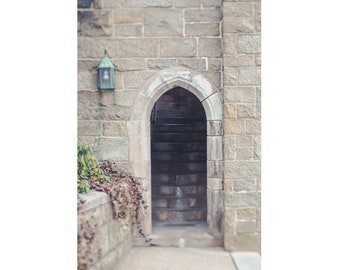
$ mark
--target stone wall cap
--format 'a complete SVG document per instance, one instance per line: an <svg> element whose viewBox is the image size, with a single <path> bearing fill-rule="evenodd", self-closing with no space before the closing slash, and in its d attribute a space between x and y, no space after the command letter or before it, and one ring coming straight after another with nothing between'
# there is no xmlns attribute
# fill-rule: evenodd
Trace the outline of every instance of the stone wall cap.
<svg viewBox="0 0 340 270"><path fill-rule="evenodd" d="M79 211L82 212L87 211L91 209L95 208L103 204L110 202L110 198L109 195L103 192L93 191L89 191L88 193L80 194L79 195L80 198L85 201L83 208Z"/></svg>

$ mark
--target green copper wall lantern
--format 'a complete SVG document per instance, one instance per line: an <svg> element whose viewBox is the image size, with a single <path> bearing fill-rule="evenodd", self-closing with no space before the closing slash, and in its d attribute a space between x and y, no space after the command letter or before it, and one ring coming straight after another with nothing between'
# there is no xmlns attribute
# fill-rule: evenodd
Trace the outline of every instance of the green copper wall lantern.
<svg viewBox="0 0 340 270"><path fill-rule="evenodd" d="M98 88L101 90L113 90L115 89L114 80L115 69L113 65L109 59L106 50L104 52L105 54L98 67Z"/></svg>

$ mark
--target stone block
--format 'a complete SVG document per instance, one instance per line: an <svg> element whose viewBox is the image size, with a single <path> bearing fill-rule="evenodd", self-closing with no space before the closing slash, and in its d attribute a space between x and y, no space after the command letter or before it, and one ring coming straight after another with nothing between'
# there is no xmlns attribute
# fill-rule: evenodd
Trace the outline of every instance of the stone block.
<svg viewBox="0 0 340 270"><path fill-rule="evenodd" d="M225 103L224 106L224 114L225 118L236 118L236 106L235 104Z"/></svg>
<svg viewBox="0 0 340 270"><path fill-rule="evenodd" d="M244 122L243 120L233 119L228 119L224 121L224 130L225 134L234 135L240 135L244 133Z"/></svg>
<svg viewBox="0 0 340 270"><path fill-rule="evenodd" d="M101 251L101 254L106 254L109 250L109 239L108 234L109 236L108 224L105 224L101 226L96 228L96 233L95 238L99 247Z"/></svg>
<svg viewBox="0 0 340 270"><path fill-rule="evenodd" d="M236 160L252 160L253 158L253 148L238 148L236 151Z"/></svg>
<svg viewBox="0 0 340 270"><path fill-rule="evenodd" d="M249 207L245 208L237 208L237 220L240 221L254 221L256 218L256 208L252 207Z"/></svg>
<svg viewBox="0 0 340 270"><path fill-rule="evenodd" d="M78 72L82 71L86 71L97 72L97 68L100 62L101 61L93 60L78 60L77 63L78 64L77 66Z"/></svg>
<svg viewBox="0 0 340 270"><path fill-rule="evenodd" d="M146 59L120 58L118 59L111 59L112 62L116 69L120 71L131 71L142 70L146 69Z"/></svg>
<svg viewBox="0 0 340 270"><path fill-rule="evenodd" d="M221 59L215 58L208 58L208 70L211 71L221 71L222 64L221 63Z"/></svg>
<svg viewBox="0 0 340 270"><path fill-rule="evenodd" d="M237 80L239 72L239 70L238 68L234 68L226 67L225 65L224 70L224 82L225 86L233 86L237 84Z"/></svg>
<svg viewBox="0 0 340 270"><path fill-rule="evenodd" d="M207 121L207 135L210 136L222 136L223 134L223 130L222 121L216 120L217 121L209 120L211 121Z"/></svg>
<svg viewBox="0 0 340 270"><path fill-rule="evenodd" d="M238 36L238 52L241 53L252 54L256 54L261 53L261 35L253 34L255 35L242 35Z"/></svg>
<svg viewBox="0 0 340 270"><path fill-rule="evenodd" d="M212 21L218 22L222 19L222 15L220 10L218 9L186 9L185 12L185 21L188 22L214 22Z"/></svg>
<svg viewBox="0 0 340 270"><path fill-rule="evenodd" d="M176 0L175 3L175 7L200 7L201 3L201 0Z"/></svg>
<svg viewBox="0 0 340 270"><path fill-rule="evenodd" d="M222 3L222 1L220 0L202 0L202 3L203 7L221 7Z"/></svg>
<svg viewBox="0 0 340 270"><path fill-rule="evenodd" d="M149 59L148 62L148 68L151 69L163 69L178 65L177 64L177 60L175 59Z"/></svg>
<svg viewBox="0 0 340 270"><path fill-rule="evenodd" d="M143 21L144 15L144 11L143 9L135 8L132 8L128 9L115 9L114 12L114 23L142 23Z"/></svg>
<svg viewBox="0 0 340 270"><path fill-rule="evenodd" d="M253 137L251 136L236 136L236 143L237 147L252 147L253 145Z"/></svg>
<svg viewBox="0 0 340 270"><path fill-rule="evenodd" d="M115 161L128 160L128 138L122 137L104 137L102 138L98 137L94 145L94 152L98 159L101 160L113 160Z"/></svg>
<svg viewBox="0 0 340 270"><path fill-rule="evenodd" d="M223 182L222 178L208 178L207 183L207 185L208 189L215 190L222 190L223 188Z"/></svg>
<svg viewBox="0 0 340 270"><path fill-rule="evenodd" d="M256 229L256 225L255 221L248 221L244 222L237 222L236 227L236 232L239 234L250 234L255 233Z"/></svg>
<svg viewBox="0 0 340 270"><path fill-rule="evenodd" d="M256 98L255 89L252 87L233 87L231 88L226 88L225 91L225 99L227 102L236 103L254 103L256 102Z"/></svg>
<svg viewBox="0 0 340 270"><path fill-rule="evenodd" d="M104 48L106 48L108 53L109 58L118 58L141 57L158 57L158 49L159 41L155 39L135 38L127 38L105 39L98 38L96 39L91 39L79 38L78 43L78 59L85 58L92 58L99 59L103 58Z"/></svg>
<svg viewBox="0 0 340 270"><path fill-rule="evenodd" d="M250 17L224 17L223 22L223 31L226 33L249 33L254 32L255 28L254 18Z"/></svg>
<svg viewBox="0 0 340 270"><path fill-rule="evenodd" d="M78 136L94 136L101 135L102 133L102 126L101 121L94 121L82 120L78 120L78 126L77 132Z"/></svg>
<svg viewBox="0 0 340 270"><path fill-rule="evenodd" d="M246 68L240 69L237 80L237 83L240 85L260 85L261 83L261 70L259 67L256 67L252 68Z"/></svg>
<svg viewBox="0 0 340 270"><path fill-rule="evenodd" d="M124 75L124 82L125 88L130 89L139 89L143 83L153 75L155 74L155 71L138 71L136 72L125 72Z"/></svg>
<svg viewBox="0 0 340 270"><path fill-rule="evenodd" d="M220 57L222 54L222 46L221 39L219 38L205 38L201 37L203 38L199 38L198 49L198 56L203 57Z"/></svg>
<svg viewBox="0 0 340 270"><path fill-rule="evenodd" d="M113 269L113 265L116 265L118 261L118 254L117 250L111 250L101 261L101 270L111 270Z"/></svg>
<svg viewBox="0 0 340 270"><path fill-rule="evenodd" d="M227 235L231 235L235 234L236 228L236 209L230 208L225 208L224 213L224 234Z"/></svg>
<svg viewBox="0 0 340 270"><path fill-rule="evenodd" d="M220 237L222 234L223 212L224 207L223 202L223 194L222 190L212 190L208 189L207 192L208 209L207 214L208 228L208 232L212 235L216 237Z"/></svg>
<svg viewBox="0 0 340 270"><path fill-rule="evenodd" d="M254 60L253 56L247 56L249 55L242 56L238 55L240 56L224 56L224 66L227 67L245 67L254 66Z"/></svg>
<svg viewBox="0 0 340 270"><path fill-rule="evenodd" d="M78 108L78 119L81 120L128 120L130 117L131 112L131 108L127 106L120 106L118 105L111 108L106 108L105 106L101 112L98 108Z"/></svg>
<svg viewBox="0 0 340 270"><path fill-rule="evenodd" d="M113 220L113 206L111 201L107 203L100 206L102 214L103 222L103 224L108 223Z"/></svg>
<svg viewBox="0 0 340 270"><path fill-rule="evenodd" d="M244 180L240 179L242 180L234 180L233 183L233 189L235 192L250 191L256 191L256 184L255 180L249 179L251 180Z"/></svg>
<svg viewBox="0 0 340 270"><path fill-rule="evenodd" d="M131 106L133 105L135 98L138 93L138 91L131 90L127 90L121 91L115 90L114 93L114 102L116 105Z"/></svg>
<svg viewBox="0 0 340 270"><path fill-rule="evenodd" d="M258 120L245 120L245 133L248 134L256 135L261 134L261 122Z"/></svg>
<svg viewBox="0 0 340 270"><path fill-rule="evenodd" d="M117 237L119 229L119 224L118 224L117 220L112 220L109 224L109 231L108 235L109 241L109 248L112 249L116 248L118 244L118 241Z"/></svg>
<svg viewBox="0 0 340 270"><path fill-rule="evenodd" d="M236 235L225 235L224 242L224 244L225 250L230 251L254 251L259 253L261 249L261 240L259 235L255 234L240 234Z"/></svg>
<svg viewBox="0 0 340 270"><path fill-rule="evenodd" d="M223 190L225 191L232 192L233 189L232 184L233 181L229 179L224 179L223 184Z"/></svg>
<svg viewBox="0 0 340 270"><path fill-rule="evenodd" d="M261 66L261 55L256 55L255 58L255 62L256 66Z"/></svg>
<svg viewBox="0 0 340 270"><path fill-rule="evenodd" d="M138 37L142 36L142 25L138 24L115 24L114 29L114 35L117 37Z"/></svg>
<svg viewBox="0 0 340 270"><path fill-rule="evenodd" d="M254 137L254 159L259 160L261 157L261 136L259 135L255 136Z"/></svg>
<svg viewBox="0 0 340 270"><path fill-rule="evenodd" d="M122 0L102 0L104 1L104 5L102 5L106 8L123 8L130 7L128 8L135 7L171 7L172 5L172 0L156 0L158 1L150 0L128 0L130 1Z"/></svg>
<svg viewBox="0 0 340 270"><path fill-rule="evenodd" d="M97 9L99 9L103 8L103 0L93 0L93 7Z"/></svg>
<svg viewBox="0 0 340 270"><path fill-rule="evenodd" d="M183 14L182 10L178 9L145 9L145 13L144 36L183 36Z"/></svg>
<svg viewBox="0 0 340 270"><path fill-rule="evenodd" d="M113 24L113 18L112 11L108 10L92 10L90 11L78 11L78 35L83 36L89 37L108 36L112 36L113 32L112 26Z"/></svg>
<svg viewBox="0 0 340 270"><path fill-rule="evenodd" d="M261 232L261 208L257 207L259 208L256 208L256 232L259 233Z"/></svg>
<svg viewBox="0 0 340 270"><path fill-rule="evenodd" d="M235 136L225 136L224 139L224 159L227 160L235 160L236 158L236 141Z"/></svg>
<svg viewBox="0 0 340 270"><path fill-rule="evenodd" d="M256 89L256 118L259 118L260 120L261 116L261 89L262 88L258 87Z"/></svg>
<svg viewBox="0 0 340 270"><path fill-rule="evenodd" d="M178 65L188 67L195 70L200 71L205 71L206 69L206 59L198 58L193 58L191 59L179 59L178 61Z"/></svg>
<svg viewBox="0 0 340 270"><path fill-rule="evenodd" d="M162 39L160 43L160 53L162 57L189 57L196 56L196 39L192 38L178 38L176 39Z"/></svg>
<svg viewBox="0 0 340 270"><path fill-rule="evenodd" d="M207 164L207 176L211 178L221 178L222 176L222 170L223 162L219 160L209 161L208 159Z"/></svg>
<svg viewBox="0 0 340 270"><path fill-rule="evenodd" d="M261 204L261 193L257 192L237 193L235 193L225 192L225 205L229 207L253 207L260 206Z"/></svg>
<svg viewBox="0 0 340 270"><path fill-rule="evenodd" d="M223 17L248 17L253 16L253 3L250 3L243 2L239 3L225 3L223 6Z"/></svg>
<svg viewBox="0 0 340 270"><path fill-rule="evenodd" d="M209 81L211 83L219 90L222 88L221 76L221 72L202 72L202 73Z"/></svg>
<svg viewBox="0 0 340 270"><path fill-rule="evenodd" d="M81 90L88 90L93 89L93 85L91 73L88 71L79 71L77 75L78 75L78 91Z"/></svg>
<svg viewBox="0 0 340 270"><path fill-rule="evenodd" d="M238 104L237 107L237 118L255 118L256 116L256 109L254 104Z"/></svg>
<svg viewBox="0 0 340 270"><path fill-rule="evenodd" d="M225 163L224 170L225 176L226 178L237 179L247 179L260 178L261 172L261 165L259 161L235 161L237 162L230 161L226 161Z"/></svg>
<svg viewBox="0 0 340 270"><path fill-rule="evenodd" d="M105 121L102 123L103 129L103 136L107 136L122 137L128 136L127 131L127 125L125 121Z"/></svg>
<svg viewBox="0 0 340 270"><path fill-rule="evenodd" d="M227 55L231 55L236 53L237 51L237 38L235 35L231 34L226 34L224 30L223 33L223 47L224 51L223 52Z"/></svg>
<svg viewBox="0 0 340 270"><path fill-rule="evenodd" d="M222 136L208 136L207 139L207 159L210 160L221 160L223 159L222 148Z"/></svg>
<svg viewBox="0 0 340 270"><path fill-rule="evenodd" d="M255 3L255 27L257 32L261 32L261 2L257 2L259 3Z"/></svg>
<svg viewBox="0 0 340 270"><path fill-rule="evenodd" d="M185 36L191 37L194 36L219 36L220 34L220 30L219 23L191 23L185 25Z"/></svg>

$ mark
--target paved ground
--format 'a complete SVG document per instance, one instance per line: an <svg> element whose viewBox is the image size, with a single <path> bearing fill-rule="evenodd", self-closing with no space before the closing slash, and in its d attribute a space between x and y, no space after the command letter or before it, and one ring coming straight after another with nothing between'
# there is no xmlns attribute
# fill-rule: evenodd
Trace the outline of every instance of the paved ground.
<svg viewBox="0 0 340 270"><path fill-rule="evenodd" d="M133 247L130 251L113 270L208 270L260 270L259 254L253 253L236 253L237 260L234 262L230 253L225 251L220 247L196 248L185 248L163 247ZM236 263L239 267L235 267Z"/></svg>

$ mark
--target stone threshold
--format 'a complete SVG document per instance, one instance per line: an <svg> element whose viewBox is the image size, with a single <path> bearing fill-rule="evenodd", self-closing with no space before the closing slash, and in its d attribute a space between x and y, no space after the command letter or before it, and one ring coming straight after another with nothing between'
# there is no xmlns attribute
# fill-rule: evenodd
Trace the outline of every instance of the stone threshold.
<svg viewBox="0 0 340 270"><path fill-rule="evenodd" d="M237 270L260 270L261 268L261 258L259 254L255 252L232 252L230 253Z"/></svg>

